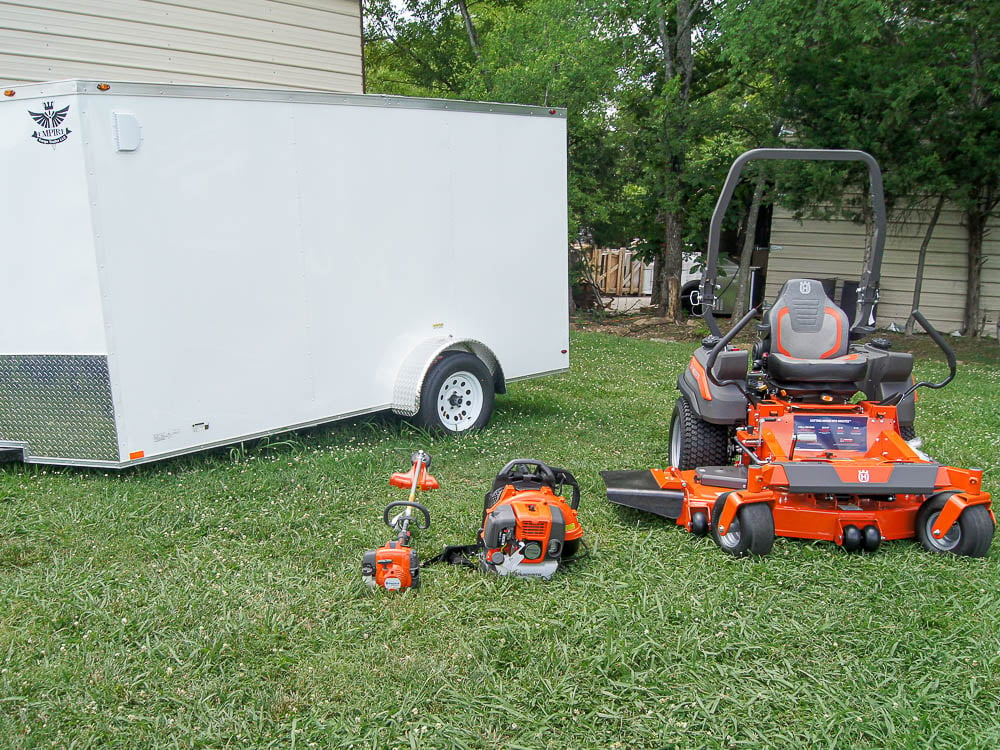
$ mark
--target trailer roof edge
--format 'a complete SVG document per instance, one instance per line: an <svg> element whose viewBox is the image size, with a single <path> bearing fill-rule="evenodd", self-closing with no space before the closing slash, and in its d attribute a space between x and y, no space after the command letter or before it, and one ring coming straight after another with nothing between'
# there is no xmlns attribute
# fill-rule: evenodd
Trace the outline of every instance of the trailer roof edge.
<svg viewBox="0 0 1000 750"><path fill-rule="evenodd" d="M70 79L43 83L32 83L14 87L15 97L3 97L0 101L12 101L78 94L92 94L96 95L119 94L148 97L167 96L175 98L226 99L237 101L267 101L342 105L502 114L525 116L541 116L565 119L568 113L565 108L505 103L400 96L380 94L351 94L292 89L264 89L192 84L155 84L151 83Z"/></svg>

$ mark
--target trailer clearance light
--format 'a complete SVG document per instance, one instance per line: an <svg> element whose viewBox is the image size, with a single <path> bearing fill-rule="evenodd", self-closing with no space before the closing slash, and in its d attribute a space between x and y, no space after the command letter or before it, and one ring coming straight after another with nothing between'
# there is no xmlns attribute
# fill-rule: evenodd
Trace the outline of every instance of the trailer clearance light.
<svg viewBox="0 0 1000 750"><path fill-rule="evenodd" d="M111 88L109 84L105 83L99 83L96 88L100 91L107 91Z"/></svg>
<svg viewBox="0 0 1000 750"><path fill-rule="evenodd" d="M12 97L15 96L15 91L10 89L6 89L4 92L4 96L8 97Z"/></svg>

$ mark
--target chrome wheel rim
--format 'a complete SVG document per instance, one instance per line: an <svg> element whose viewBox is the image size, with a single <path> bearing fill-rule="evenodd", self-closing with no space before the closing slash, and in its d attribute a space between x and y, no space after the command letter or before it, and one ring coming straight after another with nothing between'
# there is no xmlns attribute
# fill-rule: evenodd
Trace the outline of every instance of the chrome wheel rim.
<svg viewBox="0 0 1000 750"><path fill-rule="evenodd" d="M457 432L468 429L474 425L482 413L484 398L482 385L475 375L466 371L459 371L450 375L440 387L437 397L437 408L440 421L446 429Z"/></svg>
<svg viewBox="0 0 1000 750"><path fill-rule="evenodd" d="M741 530L739 520L734 518L728 529L726 534L720 536L723 546L731 549L736 547L740 544L741 536Z"/></svg>
<svg viewBox="0 0 1000 750"><path fill-rule="evenodd" d="M958 545L961 540L961 531L960 526L957 520L943 537L939 538L934 537L932 529L941 512L935 512L928 517L925 523L925 535L932 546L941 551L951 551Z"/></svg>
<svg viewBox="0 0 1000 750"><path fill-rule="evenodd" d="M678 467L681 459L681 452L682 438L680 421L680 415L675 415L674 419L671 425L669 449L671 466Z"/></svg>

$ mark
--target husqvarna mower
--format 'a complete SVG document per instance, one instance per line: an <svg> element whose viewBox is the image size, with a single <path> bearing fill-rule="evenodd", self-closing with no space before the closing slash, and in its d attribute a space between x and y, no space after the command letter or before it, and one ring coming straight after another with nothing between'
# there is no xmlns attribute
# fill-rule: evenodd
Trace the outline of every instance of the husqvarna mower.
<svg viewBox="0 0 1000 750"><path fill-rule="evenodd" d="M704 318L711 332L677 381L680 394L672 415L669 442L670 467L660 470L603 472L609 501L668 517L698 536L711 533L721 548L734 556L767 555L776 536L831 541L849 551L876 551L883 540L915 538L929 551L979 557L989 551L995 525L989 494L982 489L982 470L943 466L922 452L914 430L915 392L919 387L942 388L954 378L957 361L948 344L917 309L911 313L946 355L950 374L940 382L914 382L912 354L893 352L887 339L856 343L874 332L874 311L886 230L886 217L880 169L872 156L860 151L760 149L742 154L732 166L712 217L702 289ZM873 246L860 276L853 320L829 298L821 281L804 277L788 280L758 326L761 337L750 352L730 344L761 312L753 308L723 336L713 315L722 220L745 163L754 159L781 160L861 161L868 166L876 231Z"/></svg>

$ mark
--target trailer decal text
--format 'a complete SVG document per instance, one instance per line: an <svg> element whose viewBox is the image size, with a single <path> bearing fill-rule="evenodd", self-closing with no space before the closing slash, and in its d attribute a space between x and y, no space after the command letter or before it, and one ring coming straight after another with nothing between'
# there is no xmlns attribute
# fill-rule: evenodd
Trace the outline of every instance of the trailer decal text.
<svg viewBox="0 0 1000 750"><path fill-rule="evenodd" d="M40 144L53 145L64 142L71 132L68 128L58 127L68 118L69 105L55 111L53 102L44 102L42 113L29 111L28 113L35 122L44 129L34 131L32 135Z"/></svg>

